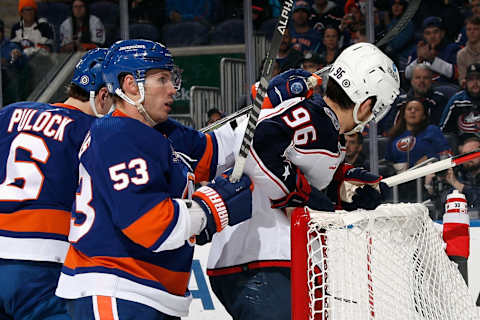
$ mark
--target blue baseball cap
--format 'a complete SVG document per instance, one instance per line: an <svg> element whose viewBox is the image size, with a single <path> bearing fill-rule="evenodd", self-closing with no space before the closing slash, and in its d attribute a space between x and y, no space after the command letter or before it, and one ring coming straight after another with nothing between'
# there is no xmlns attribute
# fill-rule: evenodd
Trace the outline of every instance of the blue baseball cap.
<svg viewBox="0 0 480 320"><path fill-rule="evenodd" d="M310 6L308 2L303 0L297 0L294 5L293 12L297 11L298 10L304 10L308 12L310 12Z"/></svg>
<svg viewBox="0 0 480 320"><path fill-rule="evenodd" d="M443 20L440 17L436 16L429 16L423 20L422 26L422 30L424 30L429 27L437 27L440 29L445 29L443 24Z"/></svg>

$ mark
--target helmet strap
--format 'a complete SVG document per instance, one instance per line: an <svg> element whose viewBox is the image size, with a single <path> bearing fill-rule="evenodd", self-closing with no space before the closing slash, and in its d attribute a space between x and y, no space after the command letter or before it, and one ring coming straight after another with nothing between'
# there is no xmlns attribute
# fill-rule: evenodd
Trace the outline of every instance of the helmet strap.
<svg viewBox="0 0 480 320"><path fill-rule="evenodd" d="M130 98L119 88L115 89L115 93L125 101L130 104L135 106L139 112L148 124L149 124L153 127L157 124L151 117L147 112L142 104L143 100L144 102L145 94L144 86L143 82L138 82L137 84L139 89L140 97L139 101L134 101Z"/></svg>

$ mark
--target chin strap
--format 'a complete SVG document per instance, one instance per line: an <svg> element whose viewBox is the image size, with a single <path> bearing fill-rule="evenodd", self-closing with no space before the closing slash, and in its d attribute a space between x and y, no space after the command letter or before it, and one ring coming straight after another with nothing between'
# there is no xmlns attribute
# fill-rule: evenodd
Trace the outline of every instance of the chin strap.
<svg viewBox="0 0 480 320"><path fill-rule="evenodd" d="M135 105L138 111L143 117L152 127L156 125L157 124L150 116L147 112L142 104L143 100L144 102L145 94L144 86L143 82L138 82L137 84L139 89L140 95L140 99L136 102L134 101L130 98L120 89L119 88L115 89L115 93L125 101L130 104Z"/></svg>

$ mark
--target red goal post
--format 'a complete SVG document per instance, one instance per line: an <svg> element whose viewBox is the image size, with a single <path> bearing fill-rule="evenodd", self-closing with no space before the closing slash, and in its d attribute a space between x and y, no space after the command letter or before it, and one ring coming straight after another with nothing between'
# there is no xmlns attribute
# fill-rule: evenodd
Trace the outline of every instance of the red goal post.
<svg viewBox="0 0 480 320"><path fill-rule="evenodd" d="M429 217L427 208L423 204L412 203L402 204L385 204L372 211L365 210L328 212L313 211L307 208L298 208L293 212L291 221L292 265L291 273L292 291L292 320L316 319L329 320L417 319L421 320L440 319L480 319L479 313L465 283L456 266L446 255L441 233Z"/></svg>

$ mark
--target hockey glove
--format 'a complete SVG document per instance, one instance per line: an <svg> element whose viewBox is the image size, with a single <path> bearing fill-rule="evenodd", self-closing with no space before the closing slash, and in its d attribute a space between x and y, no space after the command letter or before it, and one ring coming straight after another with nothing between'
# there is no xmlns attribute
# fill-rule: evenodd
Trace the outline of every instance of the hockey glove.
<svg viewBox="0 0 480 320"><path fill-rule="evenodd" d="M289 207L300 207L307 206L314 210L327 211L334 211L334 207L333 204L324 193L314 187L310 186L307 180L301 171L297 167L296 172L296 189L284 197L271 201L271 207L274 208L283 209Z"/></svg>
<svg viewBox="0 0 480 320"><path fill-rule="evenodd" d="M385 183L381 182L381 176L377 176L362 168L354 167L344 164L340 170L343 170L343 181L340 185L339 195L342 202L342 208L346 210L351 210L362 209L373 210L385 200L390 188Z"/></svg>
<svg viewBox="0 0 480 320"><path fill-rule="evenodd" d="M196 190L192 196L192 200L196 201L204 211L207 219L206 227L202 230L200 234L196 236L196 243L201 245L210 242L214 234L223 230L227 225L233 226L250 218L252 214L252 194L253 186L249 177L243 174L241 178L237 183L231 183L228 179L228 175L224 175L215 178L212 182L207 185Z"/></svg>
<svg viewBox="0 0 480 320"><path fill-rule="evenodd" d="M302 69L291 69L278 75L271 80L267 89L267 94L273 107L275 107L285 100L297 97L310 97L313 93L313 87L317 84L311 84L309 89L308 78L313 74ZM322 80L318 77L317 83Z"/></svg>

